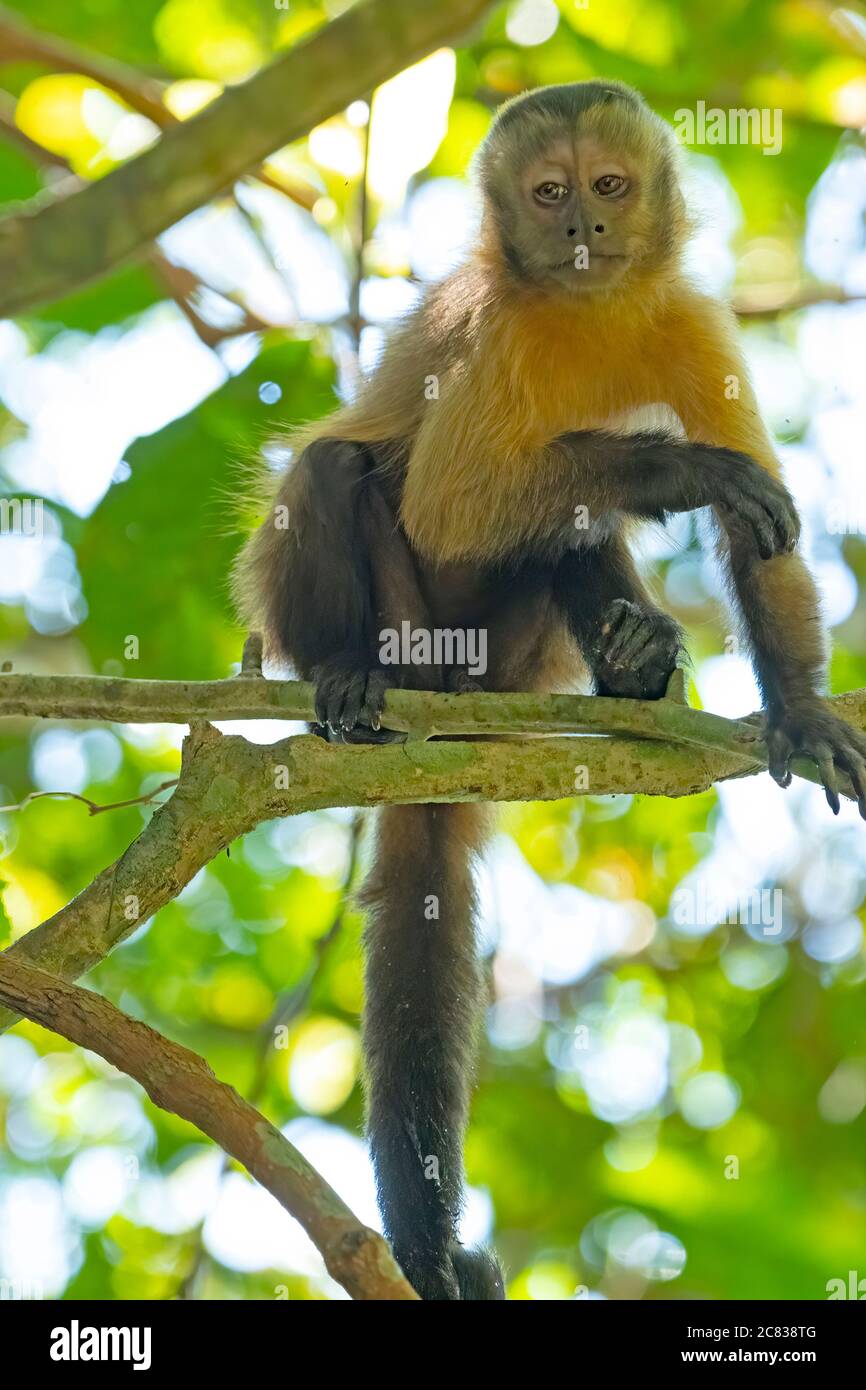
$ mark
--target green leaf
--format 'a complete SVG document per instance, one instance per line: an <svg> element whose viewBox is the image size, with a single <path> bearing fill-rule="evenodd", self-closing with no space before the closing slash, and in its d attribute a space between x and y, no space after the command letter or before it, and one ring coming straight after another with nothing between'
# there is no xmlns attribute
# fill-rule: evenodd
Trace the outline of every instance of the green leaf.
<svg viewBox="0 0 866 1390"><path fill-rule="evenodd" d="M229 595L229 573L241 539L242 500L248 487L243 471L265 442L302 420L316 417L334 404L332 365L305 342L280 342L265 349L252 365L186 415L152 436L138 440L126 453L133 475L113 487L85 527L78 557L89 614L80 631L96 670L157 678L211 678L227 675L240 654L239 635L234 627ZM268 405L258 395L264 385L276 385L282 393L277 401Z"/></svg>

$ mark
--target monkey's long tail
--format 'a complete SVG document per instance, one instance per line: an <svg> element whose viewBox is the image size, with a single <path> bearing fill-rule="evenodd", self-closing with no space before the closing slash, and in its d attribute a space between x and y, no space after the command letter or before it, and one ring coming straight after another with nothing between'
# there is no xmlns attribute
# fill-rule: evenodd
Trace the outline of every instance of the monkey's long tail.
<svg viewBox="0 0 866 1390"><path fill-rule="evenodd" d="M485 1250L466 1251L456 1239L463 1197L462 1148L483 986L475 944L473 857L483 842L486 816L481 806L425 804L387 807L380 810L374 864L360 897L368 912L366 935L366 1000L364 1030L367 1076L368 1126L383 1221L398 1260L410 1282L424 1299L494 1299L504 1297L502 1277L494 1259Z"/></svg>

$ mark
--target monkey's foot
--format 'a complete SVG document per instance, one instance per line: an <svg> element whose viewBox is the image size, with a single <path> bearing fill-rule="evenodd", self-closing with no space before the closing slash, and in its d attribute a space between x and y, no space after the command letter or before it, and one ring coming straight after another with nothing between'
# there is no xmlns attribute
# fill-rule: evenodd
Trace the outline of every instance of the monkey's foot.
<svg viewBox="0 0 866 1390"><path fill-rule="evenodd" d="M861 816L866 820L866 739L816 699L814 703L799 707L778 718L768 717L765 733L770 773L780 786L787 787L792 779L790 764L793 757L803 757L815 761L828 803L834 814L838 814L840 808L838 772L846 773L851 781Z"/></svg>
<svg viewBox="0 0 866 1390"><path fill-rule="evenodd" d="M315 706L317 719L323 733L331 741L350 743L387 743L405 740L405 733L381 728L380 723L388 683L384 670L335 663L317 668L313 675L316 682Z"/></svg>
<svg viewBox="0 0 866 1390"><path fill-rule="evenodd" d="M627 599L617 599L610 604L603 616L599 635L592 653L592 663L597 693L601 695L643 699L658 699L664 696L668 681L675 667L681 647L680 631L674 620L664 613L645 610Z"/></svg>

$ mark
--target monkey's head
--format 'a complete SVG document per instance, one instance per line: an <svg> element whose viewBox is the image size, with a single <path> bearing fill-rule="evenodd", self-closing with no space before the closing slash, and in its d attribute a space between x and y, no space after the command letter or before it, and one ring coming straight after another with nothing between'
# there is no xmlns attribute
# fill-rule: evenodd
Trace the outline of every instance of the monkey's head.
<svg viewBox="0 0 866 1390"><path fill-rule="evenodd" d="M586 81L538 89L512 100L500 110L479 153L478 166L488 232L494 234L512 274L524 283L576 293L610 290L640 267L655 271L676 258L686 236L687 221L676 169L676 149L673 134L636 91L619 82Z"/></svg>

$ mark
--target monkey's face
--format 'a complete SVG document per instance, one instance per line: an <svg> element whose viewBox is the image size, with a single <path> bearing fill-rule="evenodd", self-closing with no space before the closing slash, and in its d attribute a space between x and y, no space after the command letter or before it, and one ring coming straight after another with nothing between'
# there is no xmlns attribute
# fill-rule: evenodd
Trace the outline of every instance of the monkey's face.
<svg viewBox="0 0 866 1390"><path fill-rule="evenodd" d="M517 173L517 205L514 218L514 245L526 273L536 281L550 280L570 291L583 292L609 287L621 280L638 251L633 232L634 212L641 198L641 173L634 159L591 133L572 140L560 136L539 157L531 160Z"/></svg>
<svg viewBox="0 0 866 1390"><path fill-rule="evenodd" d="M672 138L664 125L630 89L595 83L579 83L536 91L504 108L481 153L480 173L488 212L510 271L523 282L576 295L615 289L641 267L656 269L676 254L684 238L685 217L675 171Z"/></svg>

